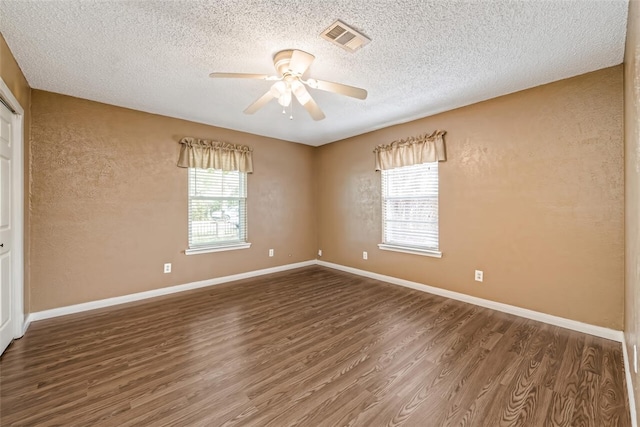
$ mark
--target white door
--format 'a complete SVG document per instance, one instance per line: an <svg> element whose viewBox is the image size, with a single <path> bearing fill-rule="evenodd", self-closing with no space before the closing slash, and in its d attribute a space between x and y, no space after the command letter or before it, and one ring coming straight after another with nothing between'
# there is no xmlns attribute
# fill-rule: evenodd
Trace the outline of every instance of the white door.
<svg viewBox="0 0 640 427"><path fill-rule="evenodd" d="M0 355L13 340L14 332L12 319L13 293L11 268L12 230L11 212L12 166L11 156L12 150L12 132L11 128L12 114L4 104L0 103Z"/></svg>

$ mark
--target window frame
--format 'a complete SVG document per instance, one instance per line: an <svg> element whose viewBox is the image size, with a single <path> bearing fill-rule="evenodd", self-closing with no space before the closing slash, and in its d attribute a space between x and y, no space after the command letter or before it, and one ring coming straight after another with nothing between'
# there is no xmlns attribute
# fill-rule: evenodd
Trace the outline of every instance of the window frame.
<svg viewBox="0 0 640 427"><path fill-rule="evenodd" d="M390 171L416 166L416 165L402 167L388 170L389 171L381 170L381 226L382 224L381 237L382 243L378 244L379 249L391 251L432 257L441 258L443 253L440 250L440 231L439 214L440 206L439 202L440 190L439 166L437 161L435 162L422 163L422 165L436 166L437 192L435 199L437 205L438 217L436 224L437 247L422 245L416 245L400 242L390 242L386 241L387 221L385 204L389 198L385 193L385 188L389 184L384 180L388 180ZM425 196L419 199L430 200L434 198ZM408 196L415 200L416 196ZM397 196L398 199L404 196L402 195Z"/></svg>
<svg viewBox="0 0 640 427"><path fill-rule="evenodd" d="M238 173L241 188L240 193L245 195L240 197L232 196L228 197L220 196L192 196L192 175L199 168L187 168L187 227L188 247L185 251L185 255L190 255L217 252L244 249L248 248L252 245L248 241L248 217L247 213L248 187L248 176L247 172L233 171ZM243 236L237 240L229 240L217 242L207 242L200 244L192 244L192 226L191 203L194 198L198 200L217 200L221 201L228 200L239 201L238 221L244 224ZM220 169L212 169L215 170L225 172Z"/></svg>

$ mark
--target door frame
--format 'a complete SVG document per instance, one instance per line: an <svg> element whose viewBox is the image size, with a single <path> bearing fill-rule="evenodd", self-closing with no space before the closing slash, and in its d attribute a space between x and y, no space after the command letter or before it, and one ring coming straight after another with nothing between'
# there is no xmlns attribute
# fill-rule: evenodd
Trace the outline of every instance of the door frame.
<svg viewBox="0 0 640 427"><path fill-rule="evenodd" d="M14 338L19 338L24 335L26 326L24 312L24 149L24 110L2 78L0 76L0 97L13 110L12 119L12 192L11 204L12 238L13 242L11 267L12 273L12 319L14 331Z"/></svg>

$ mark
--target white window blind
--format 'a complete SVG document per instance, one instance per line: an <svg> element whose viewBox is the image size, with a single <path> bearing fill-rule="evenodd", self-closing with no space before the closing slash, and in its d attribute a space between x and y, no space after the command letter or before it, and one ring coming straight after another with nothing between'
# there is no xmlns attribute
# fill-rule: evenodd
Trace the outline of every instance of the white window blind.
<svg viewBox="0 0 640 427"><path fill-rule="evenodd" d="M401 167L382 171L382 205L383 227L383 246L388 245L401 248L434 251L438 251L439 244L438 219L438 162L433 162Z"/></svg>
<svg viewBox="0 0 640 427"><path fill-rule="evenodd" d="M247 195L247 174L242 172L211 169L190 168L188 173L189 179L189 249L208 247L214 248L244 243L247 241L246 199Z"/></svg>

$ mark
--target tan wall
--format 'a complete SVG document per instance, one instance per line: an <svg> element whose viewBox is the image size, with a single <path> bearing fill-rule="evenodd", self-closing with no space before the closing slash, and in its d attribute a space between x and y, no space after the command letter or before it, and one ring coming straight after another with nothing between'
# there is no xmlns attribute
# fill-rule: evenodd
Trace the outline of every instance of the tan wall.
<svg viewBox="0 0 640 427"><path fill-rule="evenodd" d="M323 251L323 260L422 283L537 311L619 330L623 324L623 144L622 65L550 84L323 146L318 149L319 189L319 246ZM380 175L374 171L373 149L376 145L437 129L446 130L447 161L440 164L440 236L442 259L378 250L377 245L381 241ZM474 281L474 269L484 270L483 284ZM362 251L368 251L369 261L362 260Z"/></svg>
<svg viewBox="0 0 640 427"><path fill-rule="evenodd" d="M632 0L630 3L624 71L625 141L625 215L626 257L625 280L626 284L625 329L625 336L628 347L627 352L633 358L633 345L640 345L640 167L640 1ZM640 375L633 373L632 378L637 409L640 409Z"/></svg>
<svg viewBox="0 0 640 427"><path fill-rule="evenodd" d="M276 140L136 111L41 91L34 90L32 96L32 269L31 310L37 311L308 260L315 258L316 242L313 203L313 147ZM179 139L184 136L195 136L251 145L254 150L254 172L248 179L248 212L250 249L188 256L183 253L187 246L187 170L176 167ZM164 275L162 269L165 262L173 263L173 273ZM268 248L275 248L275 257L268 258Z"/></svg>
<svg viewBox="0 0 640 427"><path fill-rule="evenodd" d="M24 230L25 234L24 245L24 259L25 263L24 280L24 300L25 316L29 314L30 297L29 290L30 277L29 272L29 235L30 231L29 224L29 193L28 189L30 164L29 162L30 154L30 124L31 90L29 85L2 35L0 33L0 76L5 83L9 88L24 110L25 114L24 121L24 145L25 197L25 206L24 210L25 214Z"/></svg>
<svg viewBox="0 0 640 427"><path fill-rule="evenodd" d="M33 91L32 162L31 312L311 259L318 247L324 251L322 259L614 329L623 328L623 223L622 66L618 66L323 146L313 148L44 92ZM381 251L376 246L380 241L379 174L373 171L373 146L438 128L445 129L449 160L441 165L441 259ZM182 254L187 245L186 171L175 167L178 139L185 135L214 138L253 145L257 170L249 179L249 223L251 250L189 256ZM485 282L480 285L473 281L473 269L485 270ZM163 262L173 262L174 273L165 276L161 270ZM269 247L277 249L275 258L265 256ZM361 259L362 250L370 252L368 262Z"/></svg>

